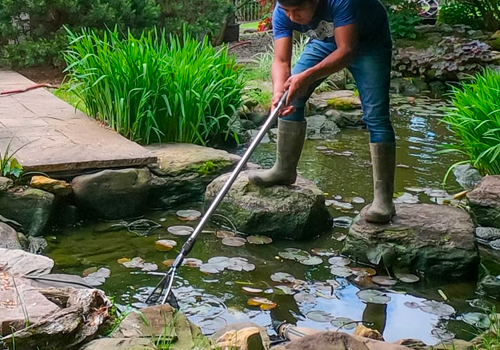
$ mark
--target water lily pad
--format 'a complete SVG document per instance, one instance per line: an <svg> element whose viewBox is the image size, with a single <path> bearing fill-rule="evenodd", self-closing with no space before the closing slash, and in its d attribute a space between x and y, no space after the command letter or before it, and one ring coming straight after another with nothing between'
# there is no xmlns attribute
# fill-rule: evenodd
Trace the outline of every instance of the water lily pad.
<svg viewBox="0 0 500 350"><path fill-rule="evenodd" d="M217 237L221 239L229 237L234 237L237 235L233 232L224 230L217 230L216 232Z"/></svg>
<svg viewBox="0 0 500 350"><path fill-rule="evenodd" d="M316 303L316 297L313 295L305 292L301 292L294 295L294 297L295 301L299 303Z"/></svg>
<svg viewBox="0 0 500 350"><path fill-rule="evenodd" d="M492 303L486 300L482 299L475 299L471 300L468 300L469 305L472 307L487 311L492 310L494 306Z"/></svg>
<svg viewBox="0 0 500 350"><path fill-rule="evenodd" d="M176 215L182 220L196 220L200 218L202 214L199 211L195 210L180 210L176 212Z"/></svg>
<svg viewBox="0 0 500 350"><path fill-rule="evenodd" d="M100 268L100 269L94 272L87 275L87 276L83 278L88 285L93 286L99 286L106 282L104 281L111 276L111 271L107 268Z"/></svg>
<svg viewBox="0 0 500 350"><path fill-rule="evenodd" d="M333 318L330 322L333 326L344 329L345 330L349 330L353 329L357 327L357 322L349 318L345 317L335 317L337 318Z"/></svg>
<svg viewBox="0 0 500 350"><path fill-rule="evenodd" d="M421 279L417 276L412 274L398 273L396 273L395 276L397 279L404 283L415 283L419 281Z"/></svg>
<svg viewBox="0 0 500 350"><path fill-rule="evenodd" d="M333 223L334 227L345 228L349 228L352 224L353 220L351 217L345 216L339 216L341 217L334 218Z"/></svg>
<svg viewBox="0 0 500 350"><path fill-rule="evenodd" d="M416 196L409 193L404 193L394 199L394 203L415 204L419 203L419 198Z"/></svg>
<svg viewBox="0 0 500 350"><path fill-rule="evenodd" d="M454 339L455 338L455 334L443 329L439 328L435 328L431 331L431 335L441 340L442 341L449 341Z"/></svg>
<svg viewBox="0 0 500 350"><path fill-rule="evenodd" d="M404 189L407 191L417 193L424 192L425 190L424 188L414 187L405 187Z"/></svg>
<svg viewBox="0 0 500 350"><path fill-rule="evenodd" d="M331 273L336 276L346 278L351 276L354 275L354 271L350 268L345 266L332 266L330 270Z"/></svg>
<svg viewBox="0 0 500 350"><path fill-rule="evenodd" d="M247 241L243 238L239 237L227 237L222 240L222 244L228 246L237 247L244 246L246 242Z"/></svg>
<svg viewBox="0 0 500 350"><path fill-rule="evenodd" d="M361 197L354 197L351 202L354 204L363 204L365 203L365 199L364 199Z"/></svg>
<svg viewBox="0 0 500 350"><path fill-rule="evenodd" d="M405 302L404 305L409 308L412 309L419 309L420 307L420 305L418 303L414 302Z"/></svg>
<svg viewBox="0 0 500 350"><path fill-rule="evenodd" d="M185 258L182 263L183 266L195 268L199 268L203 264L202 260L195 258Z"/></svg>
<svg viewBox="0 0 500 350"><path fill-rule="evenodd" d="M426 192L424 193L430 197L437 198L442 198L447 197L449 196L447 192L444 190L436 189L432 189L428 191L424 191Z"/></svg>
<svg viewBox="0 0 500 350"><path fill-rule="evenodd" d="M171 226L166 230L170 233L177 236L186 236L191 235L194 231L194 229L192 227L188 226Z"/></svg>
<svg viewBox="0 0 500 350"><path fill-rule="evenodd" d="M321 310L314 310L307 313L306 312L306 317L311 320L316 322L325 323L329 322L332 320L333 316L326 312Z"/></svg>
<svg viewBox="0 0 500 350"><path fill-rule="evenodd" d="M298 261L301 263L301 264L309 266L319 265L323 263L323 261L321 257L317 256L311 256L310 258Z"/></svg>
<svg viewBox="0 0 500 350"><path fill-rule="evenodd" d="M311 257L311 255L306 251L294 248L286 248L284 252L279 252L278 255L284 259L299 261L307 259Z"/></svg>
<svg viewBox="0 0 500 350"><path fill-rule="evenodd" d="M282 272L278 272L276 273L275 273L270 276L271 280L275 282L286 283L292 283L296 281L295 277L288 273Z"/></svg>
<svg viewBox="0 0 500 350"><path fill-rule="evenodd" d="M481 313L474 312L470 312L470 313L463 314L461 317L463 321L478 328L486 329L490 327L491 323L489 316L485 314Z"/></svg>
<svg viewBox="0 0 500 350"><path fill-rule="evenodd" d="M274 287L277 294L289 295L293 295L294 293L294 291L289 286L285 286L281 285L280 286L276 286Z"/></svg>
<svg viewBox="0 0 500 350"><path fill-rule="evenodd" d="M439 316L450 316L454 314L455 313L455 309L451 306L447 304L440 302L429 300L428 301L424 301L420 307L421 310L427 313L433 314Z"/></svg>
<svg viewBox="0 0 500 350"><path fill-rule="evenodd" d="M132 260L129 258L124 257L124 258L117 259L117 263L123 265L123 263L128 262L129 262Z"/></svg>
<svg viewBox="0 0 500 350"><path fill-rule="evenodd" d="M224 271L225 267L224 265L218 264L205 263L200 266L200 271L207 274L216 274L221 272Z"/></svg>
<svg viewBox="0 0 500 350"><path fill-rule="evenodd" d="M157 240L155 243L156 250L161 251L169 251L174 248L177 244L178 243L172 240L168 240L164 239L166 240Z"/></svg>
<svg viewBox="0 0 500 350"><path fill-rule="evenodd" d="M351 269L356 276L361 277L370 277L376 275L376 270L371 268L357 267L351 267Z"/></svg>
<svg viewBox="0 0 500 350"><path fill-rule="evenodd" d="M310 251L315 255L320 256L331 257L329 256L334 256L338 253L333 250L329 248L314 248Z"/></svg>
<svg viewBox="0 0 500 350"><path fill-rule="evenodd" d="M248 262L249 261L245 258L235 257L236 258L231 258L229 259L227 268L228 270L239 271L248 271L246 272L252 271L255 269L255 265Z"/></svg>
<svg viewBox="0 0 500 350"><path fill-rule="evenodd" d="M370 290L363 290L356 293L359 299L363 301L368 303L379 304L386 304L390 302L391 298L382 292L377 290L372 290L368 289Z"/></svg>
<svg viewBox="0 0 500 350"><path fill-rule="evenodd" d="M260 294L264 291L262 289L249 287L245 286L243 287L242 288L243 292L245 292L247 294L251 294L253 295Z"/></svg>
<svg viewBox="0 0 500 350"><path fill-rule="evenodd" d="M98 268L96 267L90 267L86 269L85 269L82 274L85 278L86 277L91 274L97 272Z"/></svg>
<svg viewBox="0 0 500 350"><path fill-rule="evenodd" d="M333 257L329 258L328 263L332 265L333 268L333 266L337 266L341 267L349 265L351 263L350 259L339 256L335 256L337 257Z"/></svg>
<svg viewBox="0 0 500 350"><path fill-rule="evenodd" d="M255 297L250 299L247 302L248 305L253 306L258 306L263 310L269 310L274 308L278 305L277 304L267 298Z"/></svg>
<svg viewBox="0 0 500 350"><path fill-rule="evenodd" d="M316 149L322 151L328 150L329 148L325 146L317 146Z"/></svg>
<svg viewBox="0 0 500 350"><path fill-rule="evenodd" d="M366 255L367 259L373 264L375 265L379 265L381 261L390 260L391 260L392 255L396 254L395 253L394 248L389 245L385 244L379 244L374 247L371 247L367 250Z"/></svg>
<svg viewBox="0 0 500 350"><path fill-rule="evenodd" d="M265 236L255 235L251 235L253 236L248 236L247 239L248 243L252 244L259 245L269 244L273 242L272 238Z"/></svg>
<svg viewBox="0 0 500 350"><path fill-rule="evenodd" d="M227 263L228 263L230 258L229 257L219 256L215 256L217 257L213 257L208 260L208 263L214 264Z"/></svg>
<svg viewBox="0 0 500 350"><path fill-rule="evenodd" d="M352 204L350 203L342 202L335 200L326 200L325 203L326 206L332 206L336 209L341 210L350 210L354 208Z"/></svg>
<svg viewBox="0 0 500 350"><path fill-rule="evenodd" d="M139 257L136 257L132 259L127 261L123 260L122 265L128 268L138 268L142 270L143 271L155 271L159 268L158 267L157 265L153 263L149 263L145 262L145 260Z"/></svg>
<svg viewBox="0 0 500 350"><path fill-rule="evenodd" d="M379 285L386 286L392 286L396 284L397 282L397 281L388 276L374 276L372 279L373 282Z"/></svg>

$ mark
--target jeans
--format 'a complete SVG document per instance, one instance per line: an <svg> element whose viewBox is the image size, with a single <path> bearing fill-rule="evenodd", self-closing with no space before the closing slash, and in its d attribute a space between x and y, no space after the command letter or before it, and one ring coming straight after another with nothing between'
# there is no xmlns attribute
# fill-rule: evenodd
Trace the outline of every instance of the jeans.
<svg viewBox="0 0 500 350"><path fill-rule="evenodd" d="M354 59L348 68L355 80L360 96L363 112L363 120L370 134L370 143L395 142L394 130L391 123L389 105L389 94L392 51L386 48L380 49L359 49ZM316 40L312 40L306 46L298 61L292 70L292 75L300 73L317 64L336 49L335 43L329 43ZM325 79L321 79L312 85L306 95L298 98L291 103L296 108L293 113L282 118L289 121L305 121L304 107L306 102L314 90Z"/></svg>

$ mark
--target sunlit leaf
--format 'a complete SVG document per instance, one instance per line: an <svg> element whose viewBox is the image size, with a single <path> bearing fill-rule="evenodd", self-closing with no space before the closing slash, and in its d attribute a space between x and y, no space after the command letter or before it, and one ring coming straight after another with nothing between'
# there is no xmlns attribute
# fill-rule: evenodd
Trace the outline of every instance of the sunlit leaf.
<svg viewBox="0 0 500 350"><path fill-rule="evenodd" d="M269 244L273 242L272 238L266 236L252 235L253 236L248 236L247 239L248 243L252 244L259 245Z"/></svg>
<svg viewBox="0 0 500 350"><path fill-rule="evenodd" d="M326 312L321 310L314 310L307 313L306 312L306 317L311 320L316 322L325 323L330 322L333 318L333 316Z"/></svg>
<svg viewBox="0 0 500 350"><path fill-rule="evenodd" d="M336 317L331 320L330 323L334 326L345 330L349 330L353 329L357 327L357 322L349 318L343 317Z"/></svg>
<svg viewBox="0 0 500 350"><path fill-rule="evenodd" d="M299 261L304 260L310 258L311 255L306 251L294 248L286 248L284 252L279 252L278 255L284 259Z"/></svg>
<svg viewBox="0 0 500 350"><path fill-rule="evenodd" d="M131 260L130 258L121 258L117 260L118 263L123 265L123 263L128 262L132 261Z"/></svg>
<svg viewBox="0 0 500 350"><path fill-rule="evenodd" d="M246 242L247 241L243 238L239 237L227 237L221 240L222 244L228 246L237 247L244 246Z"/></svg>
<svg viewBox="0 0 500 350"><path fill-rule="evenodd" d="M186 236L191 235L194 231L194 229L192 227L188 226L171 226L166 230L170 233L177 236Z"/></svg>
<svg viewBox="0 0 500 350"><path fill-rule="evenodd" d="M174 248L177 244L178 243L172 240L168 240L164 239L166 240L157 240L155 243L156 250L161 251L169 251Z"/></svg>
<svg viewBox="0 0 500 350"><path fill-rule="evenodd" d="M355 273L351 268L344 266L332 266L330 270L331 273L335 276L342 277L346 278L355 274Z"/></svg>
<svg viewBox="0 0 500 350"><path fill-rule="evenodd" d="M90 267L86 269L85 269L82 274L85 277L91 274L92 273L96 272L99 269L96 267Z"/></svg>
<svg viewBox="0 0 500 350"><path fill-rule="evenodd" d="M390 302L391 298L382 292L377 290L372 290L368 289L370 290L366 290L358 291L356 294L360 300L361 300L368 303L379 304L386 304Z"/></svg>
<svg viewBox="0 0 500 350"><path fill-rule="evenodd" d="M250 294L259 294L263 292L263 290L262 289L249 287L244 286L242 289L245 293Z"/></svg>

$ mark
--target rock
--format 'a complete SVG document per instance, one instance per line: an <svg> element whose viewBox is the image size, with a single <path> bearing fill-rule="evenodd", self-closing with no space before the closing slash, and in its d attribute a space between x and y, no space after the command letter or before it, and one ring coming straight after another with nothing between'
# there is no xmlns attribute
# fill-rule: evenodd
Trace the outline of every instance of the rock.
<svg viewBox="0 0 500 350"><path fill-rule="evenodd" d="M489 247L495 250L499 250L500 252L500 239L497 239L490 241L488 244Z"/></svg>
<svg viewBox="0 0 500 350"><path fill-rule="evenodd" d="M109 220L136 217L140 215L144 212L149 193L151 173L148 169L123 169L119 170L105 170L94 174L86 175L82 175L74 178L71 183L77 203L101 218Z"/></svg>
<svg viewBox="0 0 500 350"><path fill-rule="evenodd" d="M486 295L492 298L499 299L500 299L500 280L497 276L487 275L479 282L478 286L478 290L481 294Z"/></svg>
<svg viewBox="0 0 500 350"><path fill-rule="evenodd" d="M43 252L48 245L46 240L42 237L36 237L30 236L28 239L28 245L27 249L29 253L35 254L39 254L43 253Z"/></svg>
<svg viewBox="0 0 500 350"><path fill-rule="evenodd" d="M425 343L420 340L412 339L400 339L400 340L393 342L393 344L405 346L412 349L416 350L432 350L432 348L430 349L428 347Z"/></svg>
<svg viewBox="0 0 500 350"><path fill-rule="evenodd" d="M482 178L477 169L470 164L461 164L453 167L453 173L455 177L458 184L464 189L471 189L475 188Z"/></svg>
<svg viewBox="0 0 500 350"><path fill-rule="evenodd" d="M13 249L22 249L22 246L19 240L18 234L17 233L13 228L8 225L4 223L0 222L0 248Z"/></svg>
<svg viewBox="0 0 500 350"><path fill-rule="evenodd" d="M353 333L353 335L355 335L363 337L377 340L384 341L383 337L380 333L379 331L365 327L365 326L361 324L356 327L356 328Z"/></svg>
<svg viewBox="0 0 500 350"><path fill-rule="evenodd" d="M42 294L47 298L55 302L61 308L46 315L37 322L31 322L29 327L18 330L10 335L3 337L3 341L9 346L15 344L15 349L32 349L49 350L75 348L80 344L93 338L97 332L99 327L108 317L108 310L111 306L111 302L106 297L102 291L94 289L77 289L67 288L65 289L51 289L43 290Z"/></svg>
<svg viewBox="0 0 500 350"><path fill-rule="evenodd" d="M436 44L443 40L443 35L440 33L436 32L433 32L425 34L426 40L432 43Z"/></svg>
<svg viewBox="0 0 500 350"><path fill-rule="evenodd" d="M225 151L191 144L162 144L148 147L154 155L158 157L158 162L150 167L151 171L155 174L152 181L151 199L153 207L170 207L184 202L195 201L202 199L207 185L216 177L231 170L241 158Z"/></svg>
<svg viewBox="0 0 500 350"><path fill-rule="evenodd" d="M500 230L499 228L487 227L477 227L475 230L475 236L479 239L477 240L486 241L491 241L495 240L500 239Z"/></svg>
<svg viewBox="0 0 500 350"><path fill-rule="evenodd" d="M156 350L158 349L155 344L151 340L142 338L104 338L100 339L94 340L93 341L83 346L80 350Z"/></svg>
<svg viewBox="0 0 500 350"><path fill-rule="evenodd" d="M334 135L340 131L339 127L331 120L327 119L326 115L315 115L307 117L307 139L313 140L322 139L328 138Z"/></svg>
<svg viewBox="0 0 500 350"><path fill-rule="evenodd" d="M274 186L267 188L260 188L248 182L247 172L245 171L239 175L226 196L219 206L217 212L227 217L236 227L238 231L284 239L312 239L331 228L331 218L326 206L323 192L317 188L313 182L299 176L295 184L291 186ZM205 197L207 207L223 186L230 174L224 174L213 181L207 188Z"/></svg>
<svg viewBox="0 0 500 350"><path fill-rule="evenodd" d="M233 339L236 334L236 340L244 338L248 340L241 345L246 345L248 350L269 349L270 343L270 339L266 329L252 322L240 322L226 325L210 337L218 343L221 338L225 340L230 338ZM218 344L221 348L222 344ZM223 345L228 346L228 343ZM245 332L241 331L245 330Z"/></svg>
<svg viewBox="0 0 500 350"><path fill-rule="evenodd" d="M432 95L437 98L440 98L446 91L446 86L441 81L437 80L436 80L429 83L429 87Z"/></svg>
<svg viewBox="0 0 500 350"><path fill-rule="evenodd" d="M441 28L439 26L435 25L417 25L419 26L415 26L415 31L418 33L423 33L421 34L430 33L437 33L441 32Z"/></svg>
<svg viewBox="0 0 500 350"><path fill-rule="evenodd" d="M0 267L5 266L10 274L14 276L31 275L29 274L38 275L44 275L50 273L54 265L54 261L47 257L33 254L20 250L13 250L0 248Z"/></svg>
<svg viewBox="0 0 500 350"><path fill-rule="evenodd" d="M412 271L430 278L471 279L477 277L479 258L474 236L474 225L470 216L466 211L449 206L426 204L396 204L397 214L391 223L383 225L371 224L357 217L350 229L342 253L354 256L362 261L368 262L380 252L384 252L385 247L393 249L396 253L398 266L407 267ZM361 211L361 217L367 208L366 207ZM371 259L366 256L371 255Z"/></svg>
<svg viewBox="0 0 500 350"><path fill-rule="evenodd" d="M346 127L358 127L364 124L362 120L363 114L361 110L356 110L354 111L340 111L343 120Z"/></svg>
<svg viewBox="0 0 500 350"><path fill-rule="evenodd" d="M500 38L500 30L498 30L494 33L493 33L491 37L489 38L494 39Z"/></svg>
<svg viewBox="0 0 500 350"><path fill-rule="evenodd" d="M12 190L8 192L0 193L0 214L5 217L21 224L23 228L23 232L29 236L38 236L42 234L51 213L54 199L54 195L45 191L29 188L16 191Z"/></svg>
<svg viewBox="0 0 500 350"><path fill-rule="evenodd" d="M71 195L73 191L69 183L65 182L66 181L52 179L48 177L42 176L34 176L31 178L30 185L31 187L46 191L52 193L57 196L66 196Z"/></svg>
<svg viewBox="0 0 500 350"><path fill-rule="evenodd" d="M467 32L467 38L470 40L477 40L485 38L485 34L480 30L471 30Z"/></svg>
<svg viewBox="0 0 500 350"><path fill-rule="evenodd" d="M309 105L311 114L323 114L329 109L335 109L344 110L357 109L361 108L361 103L359 97L354 95L353 91L347 90L336 90L334 91L330 91L313 94L309 100Z"/></svg>
<svg viewBox="0 0 500 350"><path fill-rule="evenodd" d="M117 331L113 333L112 337L117 338L147 338L155 340L160 336L172 342L170 349L175 350L192 349L195 344L195 340L200 337L201 331L198 327L190 323L185 315L177 311L167 304L144 308L140 310L140 313L131 313L121 322ZM148 325L143 321L147 319Z"/></svg>
<svg viewBox="0 0 500 350"><path fill-rule="evenodd" d="M13 180L10 179L5 177L0 177L0 192L6 191L7 190L12 187L13 187L14 183Z"/></svg>
<svg viewBox="0 0 500 350"><path fill-rule="evenodd" d="M231 330L225 333L220 337L216 341L218 347L222 349L241 350L265 350L259 330L259 328L255 327L248 327L237 331L235 330Z"/></svg>
<svg viewBox="0 0 500 350"><path fill-rule="evenodd" d="M467 194L467 198L469 199L470 207L478 224L485 227L491 227L500 228L500 176L486 176L481 180L476 188Z"/></svg>
<svg viewBox="0 0 500 350"><path fill-rule="evenodd" d="M250 120L246 119L240 119L241 126L243 130L253 130L257 128L255 124Z"/></svg>
<svg viewBox="0 0 500 350"><path fill-rule="evenodd" d="M271 139L268 131L268 133L265 134L260 142L260 144L266 144L271 142ZM260 130L255 129L249 131L251 140L254 140L257 135L259 131Z"/></svg>

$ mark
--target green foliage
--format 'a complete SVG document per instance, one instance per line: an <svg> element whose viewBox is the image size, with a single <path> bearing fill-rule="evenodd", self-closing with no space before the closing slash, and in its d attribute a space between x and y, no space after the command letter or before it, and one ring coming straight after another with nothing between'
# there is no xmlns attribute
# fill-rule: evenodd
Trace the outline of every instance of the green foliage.
<svg viewBox="0 0 500 350"><path fill-rule="evenodd" d="M472 164L479 170L482 175L500 175L500 111L498 104L500 97L500 73L487 69L482 74L478 74L472 83L463 84L461 88L453 88L453 108L451 108L443 120L458 137L459 141L454 144L446 144L441 152L458 152L467 156Z"/></svg>
<svg viewBox="0 0 500 350"><path fill-rule="evenodd" d="M201 42L194 39L186 32L180 37L154 31L144 32L139 38L129 33L126 40L122 40L119 31L107 31L102 37L91 30L84 30L78 35L69 31L71 45L65 56L70 87L83 102L90 115L102 121L121 134L133 140L145 143L160 142L182 142L202 144L221 142L231 136L236 138L236 134L230 128L232 117L241 104L241 92L243 85L234 57L229 56L226 48L217 50L212 47L206 38Z"/></svg>
<svg viewBox="0 0 500 350"><path fill-rule="evenodd" d="M0 176L6 177L14 179L18 179L21 175L23 171L23 167L17 160L14 156L22 147L18 148L18 149L11 153L11 142L9 142L3 154L0 150Z"/></svg>
<svg viewBox="0 0 500 350"><path fill-rule="evenodd" d="M392 7L388 9L388 16L391 33L394 38L401 38L414 39L418 36L415 30L415 26L421 23L421 18L419 17L417 9L413 6L406 5L404 6Z"/></svg>
<svg viewBox="0 0 500 350"><path fill-rule="evenodd" d="M477 9L473 4L469 3L454 2L449 4L440 6L438 14L438 22L441 23L451 25L455 25L459 24L468 25L474 28L480 28L481 22L477 16Z"/></svg>

